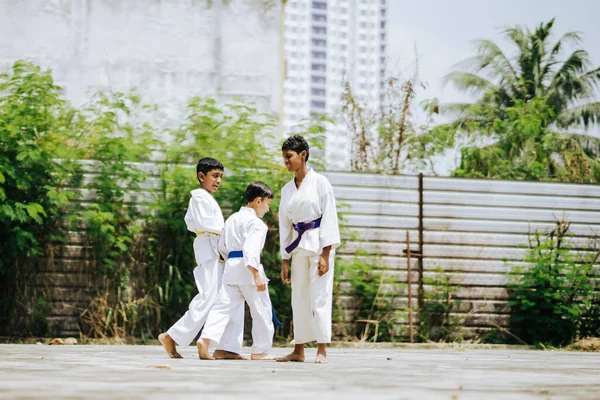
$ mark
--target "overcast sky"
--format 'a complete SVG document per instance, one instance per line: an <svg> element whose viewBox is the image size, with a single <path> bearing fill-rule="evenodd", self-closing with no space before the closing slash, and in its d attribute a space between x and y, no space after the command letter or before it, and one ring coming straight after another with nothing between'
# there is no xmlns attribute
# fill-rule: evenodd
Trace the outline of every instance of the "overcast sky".
<svg viewBox="0 0 600 400"><path fill-rule="evenodd" d="M556 17L554 28L556 40L567 31L580 31L583 36L583 42L580 46L589 52L593 66L600 66L600 0L410 0L388 0L388 66L391 73L403 72L409 77L413 72L415 56L414 48L416 44L419 56L419 77L428 84L427 90L419 94L418 100L433 98L439 98L441 102L453 102L469 99L449 86L443 88L441 80L457 62L474 55L474 47L472 41L476 39L492 39L505 49L507 42L502 39L502 28L517 25L529 26L532 30L536 25Z"/></svg>

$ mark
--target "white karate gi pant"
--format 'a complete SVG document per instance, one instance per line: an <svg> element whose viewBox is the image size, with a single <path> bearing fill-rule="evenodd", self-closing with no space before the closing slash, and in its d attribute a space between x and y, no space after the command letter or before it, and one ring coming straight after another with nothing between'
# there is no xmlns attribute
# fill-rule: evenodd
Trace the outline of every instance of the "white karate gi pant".
<svg viewBox="0 0 600 400"><path fill-rule="evenodd" d="M172 339L179 345L189 345L194 339L206 322L210 311L217 301L219 290L222 286L221 281L224 266L217 257L202 263L202 265L195 268L193 272L197 288L199 293L191 300L188 310L167 332ZM239 309L230 320L230 325L218 349L240 354L242 348L244 321L244 308Z"/></svg>
<svg viewBox="0 0 600 400"><path fill-rule="evenodd" d="M324 276L318 276L318 266L319 256L307 256L292 254L291 271L293 326L295 344L302 344L314 341L318 343L330 343L332 328L332 301L335 251L330 251L329 270Z"/></svg>
<svg viewBox="0 0 600 400"><path fill-rule="evenodd" d="M274 326L272 320L272 307L269 295L268 288L264 291L258 292L255 285L236 285L224 284L216 304L210 312L205 328L202 333L201 338L210 340L220 343L223 337L223 342L225 342L225 335L227 335L228 325L234 316L238 315L240 309L244 310L244 300L248 303L252 319L252 334L253 344L251 350L252 354L268 353L272 348L274 332Z"/></svg>

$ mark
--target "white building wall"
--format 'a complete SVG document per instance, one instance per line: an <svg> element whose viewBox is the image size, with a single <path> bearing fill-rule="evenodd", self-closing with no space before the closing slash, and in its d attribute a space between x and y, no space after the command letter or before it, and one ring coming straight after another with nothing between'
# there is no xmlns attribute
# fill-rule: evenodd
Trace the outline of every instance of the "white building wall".
<svg viewBox="0 0 600 400"><path fill-rule="evenodd" d="M165 0L155 1L133 0L122 1L112 0L13 0L0 2L0 70L6 71L16 59L27 59L53 71L57 84L63 87L68 98L77 106L87 101L93 93L100 89L127 91L136 86L144 101L156 103L166 114L166 122L180 122L187 100L194 96L212 96L225 100L236 98L255 102L258 110L278 115L281 96L280 67L280 0Z"/></svg>

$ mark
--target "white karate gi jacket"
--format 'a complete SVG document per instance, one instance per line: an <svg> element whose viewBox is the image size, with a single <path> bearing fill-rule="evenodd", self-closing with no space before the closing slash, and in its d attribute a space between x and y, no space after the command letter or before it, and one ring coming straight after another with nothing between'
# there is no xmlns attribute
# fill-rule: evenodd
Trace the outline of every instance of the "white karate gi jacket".
<svg viewBox="0 0 600 400"><path fill-rule="evenodd" d="M193 245L196 262L198 266L209 260L219 256L218 247L218 241L223 229L224 223L224 219L219 205L209 192L203 189L198 189L191 191L192 196L190 200L187 212L184 219L188 230L197 234Z"/></svg>
<svg viewBox="0 0 600 400"><path fill-rule="evenodd" d="M224 259L226 260L222 280L223 284L238 285L255 285L251 271L246 267L250 266L259 271L266 283L268 281L264 272L263 266L260 262L260 255L264 246L268 229L266 225L256 214L254 209L247 207L242 207L239 211L227 219L223 230L223 234L219 241L219 250ZM229 258L228 256L231 251L243 251L243 258Z"/></svg>
<svg viewBox="0 0 600 400"><path fill-rule="evenodd" d="M320 228L308 230L304 233L298 246L292 253L305 256L319 255L324 247L331 246L333 250L340 245L340 237L335 199L333 189L326 177L310 169L298 190L293 179L285 185L281 192L281 197L279 213L280 249L282 259L290 259L290 254L284 249L298 237L298 233L294 229L292 225L300 222L307 223L322 217Z"/></svg>

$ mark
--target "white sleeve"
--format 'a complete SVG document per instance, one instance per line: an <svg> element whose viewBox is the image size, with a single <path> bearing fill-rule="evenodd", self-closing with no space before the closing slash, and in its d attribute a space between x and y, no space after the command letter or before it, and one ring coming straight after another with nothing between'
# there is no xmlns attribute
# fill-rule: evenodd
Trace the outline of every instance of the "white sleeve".
<svg viewBox="0 0 600 400"><path fill-rule="evenodd" d="M206 199L199 197L192 197L189 202L188 209L185 216L185 220L188 230L193 232L198 231L206 231L218 233L221 233L222 227L222 223L218 217L218 213L210 213L211 208L214 208L214 204Z"/></svg>
<svg viewBox="0 0 600 400"><path fill-rule="evenodd" d="M286 206L287 198L284 197L284 194L282 190L282 197L280 202L280 206L278 214L279 222L279 230L280 248L280 252L282 260L286 260L290 259L290 254L286 252L285 248L292 242L293 234L293 225L291 220L287 217Z"/></svg>
<svg viewBox="0 0 600 400"><path fill-rule="evenodd" d="M229 253L226 246L225 241L224 235L223 235L219 237L218 246L219 253L220 253L222 258L225 260L228 258L228 253Z"/></svg>
<svg viewBox="0 0 600 400"><path fill-rule="evenodd" d="M320 247L324 248L330 245L333 249L341 245L336 204L333 188L328 180L324 176L322 180L319 184L320 188L320 204L322 212L322 217L319 231L320 233Z"/></svg>
<svg viewBox="0 0 600 400"><path fill-rule="evenodd" d="M248 235L244 242L243 249L244 261L246 266L250 266L258 271L262 270L262 266L260 262L260 256L266 240L267 230L268 230L265 224L260 221L255 220L250 223Z"/></svg>

